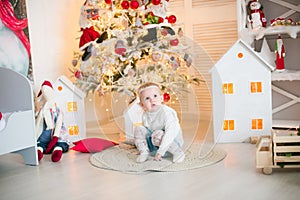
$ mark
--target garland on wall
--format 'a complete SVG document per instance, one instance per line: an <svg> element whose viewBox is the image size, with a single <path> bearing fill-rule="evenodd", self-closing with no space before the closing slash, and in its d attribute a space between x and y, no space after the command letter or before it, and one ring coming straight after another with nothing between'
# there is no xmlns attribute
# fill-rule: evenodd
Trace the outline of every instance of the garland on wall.
<svg viewBox="0 0 300 200"><path fill-rule="evenodd" d="M21 20L23 19L27 19L27 13L26 4L26 0L9 0L14 9L14 13L17 18ZM31 56L30 55L29 62L28 75L26 76L30 79L29 80L33 81L33 73ZM28 27L27 27L24 29L23 30L29 41L29 34Z"/></svg>

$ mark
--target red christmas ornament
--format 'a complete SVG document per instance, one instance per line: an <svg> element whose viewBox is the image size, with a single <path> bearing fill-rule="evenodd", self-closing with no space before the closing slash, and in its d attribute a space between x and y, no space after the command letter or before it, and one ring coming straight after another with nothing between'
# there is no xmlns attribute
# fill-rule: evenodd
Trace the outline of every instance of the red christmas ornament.
<svg viewBox="0 0 300 200"><path fill-rule="evenodd" d="M140 6L139 5L138 1L134 0L132 0L130 3L130 8L132 9L136 9Z"/></svg>
<svg viewBox="0 0 300 200"><path fill-rule="evenodd" d="M155 5L159 5L161 1L162 0L152 0L152 4Z"/></svg>
<svg viewBox="0 0 300 200"><path fill-rule="evenodd" d="M158 23L163 23L164 22L164 18L160 17L159 16Z"/></svg>
<svg viewBox="0 0 300 200"><path fill-rule="evenodd" d="M171 16L167 17L168 22L172 24L174 24L176 21L176 16L174 15L169 15Z"/></svg>
<svg viewBox="0 0 300 200"><path fill-rule="evenodd" d="M177 39L170 40L170 45L173 46L177 46L179 44L179 40L176 38Z"/></svg>
<svg viewBox="0 0 300 200"><path fill-rule="evenodd" d="M169 93L165 93L164 92L163 97L164 102L168 102L170 99L170 94Z"/></svg>
<svg viewBox="0 0 300 200"><path fill-rule="evenodd" d="M115 45L115 52L116 54L124 56L126 52L126 48L124 42L125 41L120 40L119 39Z"/></svg>
<svg viewBox="0 0 300 200"><path fill-rule="evenodd" d="M81 73L78 69L74 74L77 79L80 79L82 74Z"/></svg>
<svg viewBox="0 0 300 200"><path fill-rule="evenodd" d="M129 2L127 0L123 0L125 1L122 1L121 6L123 9L128 9L130 6Z"/></svg>
<svg viewBox="0 0 300 200"><path fill-rule="evenodd" d="M107 4L111 4L112 2L112 0L105 0L106 5Z"/></svg>

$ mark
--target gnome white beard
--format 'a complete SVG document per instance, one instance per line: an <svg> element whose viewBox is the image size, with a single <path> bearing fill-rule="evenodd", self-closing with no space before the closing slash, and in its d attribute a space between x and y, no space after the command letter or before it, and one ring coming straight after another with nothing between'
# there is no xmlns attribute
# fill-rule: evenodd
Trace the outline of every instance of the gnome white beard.
<svg viewBox="0 0 300 200"><path fill-rule="evenodd" d="M42 93L43 95L46 100L46 102L43 108L43 114L47 127L48 130L54 128L54 123L52 118L51 111L54 111L56 109L56 105L55 105L53 89L50 87L46 85L42 87Z"/></svg>
<svg viewBox="0 0 300 200"><path fill-rule="evenodd" d="M278 39L277 42L277 49L278 47L277 51L279 55L280 59L282 54L282 49L283 43L281 39Z"/></svg>

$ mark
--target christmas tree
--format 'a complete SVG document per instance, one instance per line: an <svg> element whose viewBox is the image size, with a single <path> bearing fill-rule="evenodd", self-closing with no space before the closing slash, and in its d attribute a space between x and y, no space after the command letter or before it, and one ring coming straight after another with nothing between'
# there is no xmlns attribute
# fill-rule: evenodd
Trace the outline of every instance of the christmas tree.
<svg viewBox="0 0 300 200"><path fill-rule="evenodd" d="M73 68L71 69L76 79L75 84L85 91L97 91L101 94L108 92L115 91L126 94L132 97L137 96L135 92L138 86L142 83L150 81L159 83L166 94L174 94L177 96L188 88L190 84L199 84L200 79L188 74L188 70L193 64L192 57L189 46L184 44L184 36L182 27L178 25L176 16L167 12L169 0L86 0L81 9L81 14L79 22L80 28L79 51L74 53ZM168 95L164 96L169 99Z"/></svg>

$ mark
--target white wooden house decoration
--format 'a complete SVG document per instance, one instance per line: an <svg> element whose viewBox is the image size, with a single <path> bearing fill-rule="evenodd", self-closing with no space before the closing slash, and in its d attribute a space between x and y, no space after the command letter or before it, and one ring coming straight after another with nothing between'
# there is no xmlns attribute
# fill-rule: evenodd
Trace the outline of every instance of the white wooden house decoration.
<svg viewBox="0 0 300 200"><path fill-rule="evenodd" d="M212 76L213 109L214 137L215 143L240 142L246 141L250 136L270 135L272 127L272 112L271 73L274 69L274 67L270 65L249 46L241 40L238 40L223 56L214 66L211 70Z"/></svg>
<svg viewBox="0 0 300 200"><path fill-rule="evenodd" d="M125 124L125 130L126 142L134 144L134 130L136 126L142 125L142 115L143 111L142 107L138 104L139 100L137 98L135 101L131 103L129 107L125 110L123 115Z"/></svg>
<svg viewBox="0 0 300 200"><path fill-rule="evenodd" d="M75 86L68 78L64 76L60 76L54 83L54 87L55 99L60 108L64 114L64 124L68 133L69 133L70 142L76 141L82 139L86 137L85 111L84 101L85 95L82 91Z"/></svg>
<svg viewBox="0 0 300 200"><path fill-rule="evenodd" d="M285 129L298 129L300 122L300 89L299 91L300 79L299 54L300 48L300 26L299 22L300 8L300 0L258 0L263 5L263 9L267 22L267 26L258 30L252 30L247 25L248 19L247 6L250 0L238 0L237 5L238 33L240 38L252 47L258 47L262 39L266 42L262 46L262 51L267 46L273 52L267 54L261 55L266 61L275 66L275 41L279 33L281 36L286 50L285 63L285 71L283 72L274 71L272 74L272 107L273 121L272 126L275 130L276 128ZM276 20L281 20L281 24L276 23L272 25L272 20Z"/></svg>

